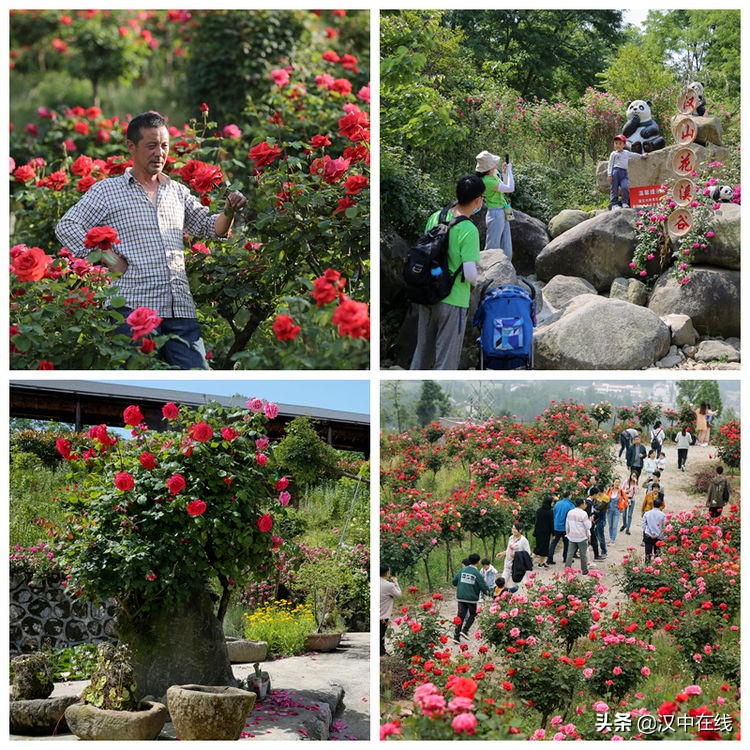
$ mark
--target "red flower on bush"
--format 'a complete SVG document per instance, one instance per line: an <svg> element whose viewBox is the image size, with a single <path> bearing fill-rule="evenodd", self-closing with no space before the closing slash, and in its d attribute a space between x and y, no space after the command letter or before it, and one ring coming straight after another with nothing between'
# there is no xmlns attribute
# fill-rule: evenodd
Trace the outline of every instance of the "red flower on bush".
<svg viewBox="0 0 750 750"><path fill-rule="evenodd" d="M144 451L139 457L139 461L142 467L148 470L155 468L156 464L156 457L148 451Z"/></svg>
<svg viewBox="0 0 750 750"><path fill-rule="evenodd" d="M36 174L35 167L31 164L25 164L17 167L13 173L16 182L28 182L35 178Z"/></svg>
<svg viewBox="0 0 750 750"><path fill-rule="evenodd" d="M139 426L143 421L144 417L139 407L135 405L130 405L124 410L123 414L124 424L131 426Z"/></svg>
<svg viewBox="0 0 750 750"><path fill-rule="evenodd" d="M368 178L365 175L352 175L347 178L344 184L347 194L354 195L359 193L360 191L368 186L369 182Z"/></svg>
<svg viewBox="0 0 750 750"><path fill-rule="evenodd" d="M133 489L135 483L132 475L127 472L118 472L115 476L114 482L117 489L123 492Z"/></svg>
<svg viewBox="0 0 750 750"><path fill-rule="evenodd" d="M361 110L353 104L348 109L348 113L339 119L339 134L353 142L370 141L370 125L367 113Z"/></svg>
<svg viewBox="0 0 750 750"><path fill-rule="evenodd" d="M318 307L322 306L337 299L343 292L346 283L346 279L342 278L338 271L328 268L324 274L313 282L313 287L311 294L315 300Z"/></svg>
<svg viewBox="0 0 750 750"><path fill-rule="evenodd" d="M282 153L280 147L270 145L267 140L258 144L250 149L248 156L255 164L256 168L273 163Z"/></svg>
<svg viewBox="0 0 750 750"><path fill-rule="evenodd" d="M166 482L167 487L170 493L174 495L178 494L185 488L186 484L184 477L180 474L176 473L171 476Z"/></svg>
<svg viewBox="0 0 750 750"><path fill-rule="evenodd" d="M289 480L285 475L277 481L274 488L278 491L286 490L289 485Z"/></svg>
<svg viewBox="0 0 750 750"><path fill-rule="evenodd" d="M316 135L312 137L310 142L311 146L315 148L323 147L331 145L331 141L328 135Z"/></svg>
<svg viewBox="0 0 750 750"><path fill-rule="evenodd" d="M71 452L71 444L69 440L65 438L58 438L56 441L56 448L57 450L65 460L69 460Z"/></svg>
<svg viewBox="0 0 750 750"><path fill-rule="evenodd" d="M332 317L332 322L337 325L341 336L347 335L353 338L370 338L370 321L368 311L367 304L349 299L343 294L341 300Z"/></svg>
<svg viewBox="0 0 750 750"><path fill-rule="evenodd" d="M258 529L262 532L270 532L273 526L273 520L270 514L264 514L263 516L259 517L257 521L257 525Z"/></svg>
<svg viewBox="0 0 750 750"><path fill-rule="evenodd" d="M186 509L189 515L196 517L201 515L207 510L207 505L204 501L199 499L196 499L187 504Z"/></svg>
<svg viewBox="0 0 750 750"><path fill-rule="evenodd" d="M127 316L126 321L130 326L133 333L132 340L134 341L151 333L161 324L162 320L155 311L145 306L137 308Z"/></svg>
<svg viewBox="0 0 750 750"><path fill-rule="evenodd" d="M38 281L42 279L46 273L52 258L46 255L43 250L37 247L29 248L23 245L14 247L11 253L12 261L11 268L20 282Z"/></svg>
<svg viewBox="0 0 750 750"><path fill-rule="evenodd" d="M272 325L273 332L279 341L290 341L295 339L298 335L301 329L300 326L294 324L293 318L288 315L285 314L277 316Z"/></svg>
<svg viewBox="0 0 750 750"><path fill-rule="evenodd" d="M188 432L191 438L199 442L206 442L213 437L213 428L207 423L201 421L189 427Z"/></svg>
<svg viewBox="0 0 750 750"><path fill-rule="evenodd" d="M341 179L346 172L350 165L350 161L342 157L335 159L330 159L327 156L323 166L323 178L327 183L332 184Z"/></svg>
<svg viewBox="0 0 750 750"><path fill-rule="evenodd" d="M221 432L222 438L227 441L230 442L238 437L240 433L230 427L222 427Z"/></svg>
<svg viewBox="0 0 750 750"><path fill-rule="evenodd" d="M152 353L155 349L156 345L153 339L143 338L141 344L139 348L141 352L148 355Z"/></svg>
<svg viewBox="0 0 750 750"><path fill-rule="evenodd" d="M107 250L112 248L113 245L121 242L114 227L104 225L94 227L87 232L84 242L84 246L91 249L96 248L100 250Z"/></svg>
<svg viewBox="0 0 750 750"><path fill-rule="evenodd" d="M169 402L162 407L162 413L164 418L168 420L172 420L176 419L179 415L179 411L177 406L173 402Z"/></svg>

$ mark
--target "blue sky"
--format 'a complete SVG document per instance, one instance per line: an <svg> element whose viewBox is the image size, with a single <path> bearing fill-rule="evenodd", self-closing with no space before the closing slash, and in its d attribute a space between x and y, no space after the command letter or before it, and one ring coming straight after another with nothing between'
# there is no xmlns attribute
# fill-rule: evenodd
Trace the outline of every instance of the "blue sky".
<svg viewBox="0 0 750 750"><path fill-rule="evenodd" d="M208 378L202 380L172 379L155 379L150 377L146 380L136 379L101 380L105 382L124 384L146 388L166 389L220 396L230 396L239 394L248 398L255 397L290 405L317 407L366 414L370 413L370 387L369 380L337 380L289 379L266 380L244 379L221 380Z"/></svg>

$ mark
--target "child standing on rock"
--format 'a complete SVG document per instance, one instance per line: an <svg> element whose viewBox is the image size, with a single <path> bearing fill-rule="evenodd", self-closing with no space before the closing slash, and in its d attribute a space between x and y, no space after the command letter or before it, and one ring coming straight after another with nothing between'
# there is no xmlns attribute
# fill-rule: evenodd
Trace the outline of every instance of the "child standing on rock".
<svg viewBox="0 0 750 750"><path fill-rule="evenodd" d="M608 162L607 173L610 186L610 210L630 207L630 199L628 175L628 161L632 158L648 158L646 153L638 154L625 149L626 139L625 135L619 134L614 137L613 142L614 149L611 153ZM621 199L617 193L621 193Z"/></svg>

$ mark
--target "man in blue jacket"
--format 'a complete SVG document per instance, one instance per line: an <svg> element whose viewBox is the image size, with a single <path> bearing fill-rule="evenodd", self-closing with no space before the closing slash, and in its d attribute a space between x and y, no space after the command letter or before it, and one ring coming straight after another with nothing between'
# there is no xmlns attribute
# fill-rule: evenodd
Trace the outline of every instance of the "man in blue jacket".
<svg viewBox="0 0 750 750"><path fill-rule="evenodd" d="M480 555L474 552L466 559L468 564L459 571L454 577L452 583L456 588L456 596L458 607L457 617L455 618L456 626L454 637L454 641L458 643L461 635L468 639L468 632L476 617L478 600L481 592L492 598L492 594L476 565L480 560Z"/></svg>
<svg viewBox="0 0 750 750"><path fill-rule="evenodd" d="M561 491L561 499L558 500L553 507L553 536L550 545L546 565L552 565L556 564L553 558L557 543L562 537L563 541L563 560L567 558L568 541L565 535L566 527L566 519L568 512L574 508L573 502L569 499L567 491Z"/></svg>

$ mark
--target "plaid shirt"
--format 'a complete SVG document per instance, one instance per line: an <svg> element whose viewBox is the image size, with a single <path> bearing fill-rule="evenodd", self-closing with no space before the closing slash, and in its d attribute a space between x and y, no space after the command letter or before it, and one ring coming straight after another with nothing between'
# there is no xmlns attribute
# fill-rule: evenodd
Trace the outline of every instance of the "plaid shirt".
<svg viewBox="0 0 750 750"><path fill-rule="evenodd" d="M185 186L165 176L158 188L156 206L149 198L143 188L127 168L123 175L98 182L87 191L80 201L68 210L56 227L57 238L75 255L82 257L91 251L83 246L86 234L93 227L105 225L115 227L121 242L112 249L127 261L129 269L117 280L117 291L124 297L129 308L145 306L157 311L161 318L197 318L185 271L183 233L200 238L217 239L215 227L219 214L213 214L195 198Z"/></svg>

